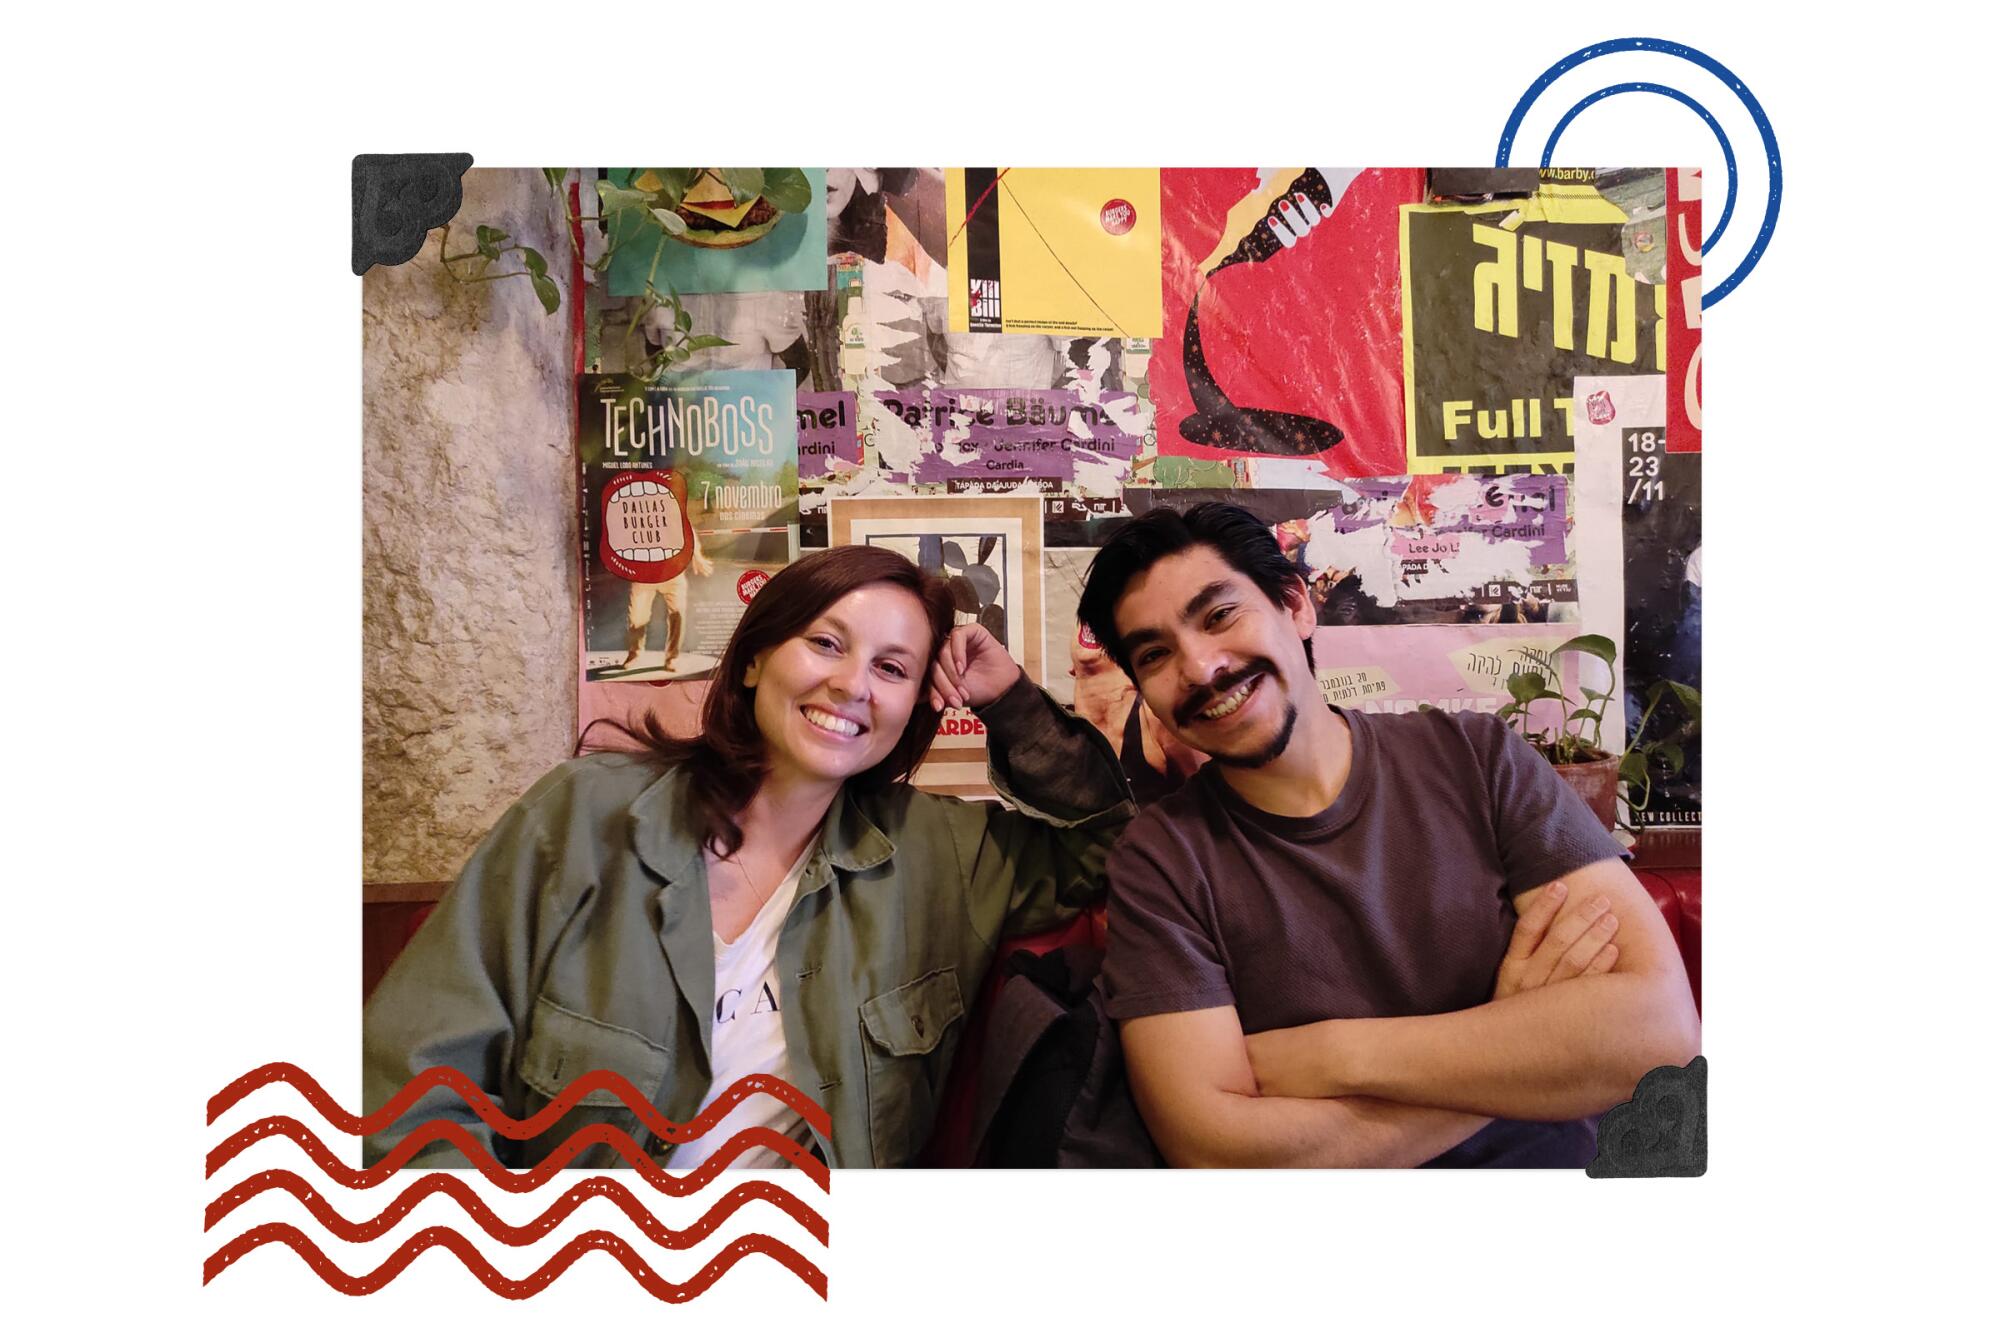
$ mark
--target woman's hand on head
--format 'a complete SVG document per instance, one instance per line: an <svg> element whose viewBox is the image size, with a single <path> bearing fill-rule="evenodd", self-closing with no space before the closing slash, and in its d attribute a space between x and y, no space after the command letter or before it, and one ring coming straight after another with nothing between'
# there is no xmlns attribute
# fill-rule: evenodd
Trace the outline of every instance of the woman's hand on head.
<svg viewBox="0 0 2000 1333"><path fill-rule="evenodd" d="M1000 697L1021 677L1022 669L987 629L978 625L965 625L954 629L940 649L931 671L931 701L940 711L948 707L980 708Z"/></svg>

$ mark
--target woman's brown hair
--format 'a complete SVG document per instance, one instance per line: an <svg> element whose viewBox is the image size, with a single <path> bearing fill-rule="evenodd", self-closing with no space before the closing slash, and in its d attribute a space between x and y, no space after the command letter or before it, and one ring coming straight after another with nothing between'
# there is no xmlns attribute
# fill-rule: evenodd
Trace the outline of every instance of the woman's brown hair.
<svg viewBox="0 0 2000 1333"><path fill-rule="evenodd" d="M730 856L741 846L743 835L736 819L766 777L765 743L754 714L754 688L742 684L747 669L758 655L800 634L836 601L865 585L886 584L910 591L925 608L931 631L930 653L933 657L953 625L953 602L946 586L905 557L887 548L859 544L814 552L780 570L754 596L720 659L701 710L700 731L693 737L671 736L654 717L646 717L635 734L660 760L688 768L690 812L699 842ZM909 776L934 740L941 714L931 706L926 657L914 709L896 745L880 763L848 780L865 790L879 789Z"/></svg>

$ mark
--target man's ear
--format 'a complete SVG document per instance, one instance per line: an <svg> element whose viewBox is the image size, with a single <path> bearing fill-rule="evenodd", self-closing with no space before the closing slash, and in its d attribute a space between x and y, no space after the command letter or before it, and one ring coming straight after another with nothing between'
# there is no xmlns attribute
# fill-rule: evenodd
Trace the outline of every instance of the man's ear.
<svg viewBox="0 0 2000 1333"><path fill-rule="evenodd" d="M1295 575L1285 586L1285 606L1289 617L1303 639L1309 639L1318 625L1318 615L1303 579Z"/></svg>

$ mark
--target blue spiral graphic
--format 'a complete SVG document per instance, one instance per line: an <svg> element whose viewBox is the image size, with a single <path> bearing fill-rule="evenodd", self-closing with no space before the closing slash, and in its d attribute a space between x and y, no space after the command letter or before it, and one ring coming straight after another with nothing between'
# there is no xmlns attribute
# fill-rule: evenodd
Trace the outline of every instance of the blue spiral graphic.
<svg viewBox="0 0 2000 1333"><path fill-rule="evenodd" d="M1704 309L1720 301L1746 278L1763 256L1775 228L1782 196L1782 163L1777 141L1767 114L1744 82L1711 56L1679 43L1653 38L1619 38L1587 46L1563 58L1538 77L1517 102L1503 130L1496 154L1496 166L1509 167L1515 140L1523 120L1541 93L1569 70L1598 57L1632 51L1660 53L1686 60L1713 74L1736 94L1759 132L1768 168L1769 190L1759 230L1745 256L1725 278L1702 297ZM1722 235L1732 217L1737 197L1738 173L1735 152L1719 122L1701 103L1681 90L1654 83L1627 82L1600 89L1581 99L1561 116L1543 148L1542 165L1549 165L1560 133L1586 108L1610 96L1632 91L1666 96L1694 110L1710 126L1722 148L1728 172L1724 209L1701 247L1705 255Z"/></svg>

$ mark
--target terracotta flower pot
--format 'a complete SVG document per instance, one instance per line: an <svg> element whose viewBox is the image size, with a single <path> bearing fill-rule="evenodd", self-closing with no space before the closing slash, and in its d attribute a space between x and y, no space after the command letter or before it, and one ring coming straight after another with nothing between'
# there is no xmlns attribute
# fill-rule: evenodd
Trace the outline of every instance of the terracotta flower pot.
<svg viewBox="0 0 2000 1333"><path fill-rule="evenodd" d="M1580 795L1608 832L1616 833L1620 762L1618 756L1606 756L1588 762L1554 765L1558 775Z"/></svg>

